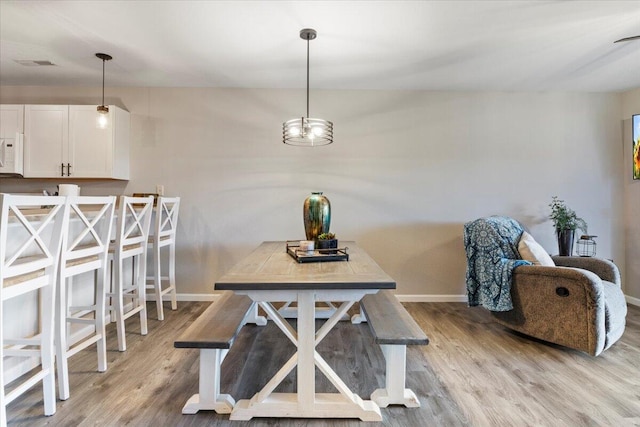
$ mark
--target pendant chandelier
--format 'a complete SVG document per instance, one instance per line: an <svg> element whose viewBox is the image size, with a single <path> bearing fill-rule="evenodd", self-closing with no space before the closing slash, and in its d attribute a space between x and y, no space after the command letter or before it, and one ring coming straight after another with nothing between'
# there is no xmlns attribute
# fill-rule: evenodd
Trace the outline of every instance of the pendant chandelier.
<svg viewBox="0 0 640 427"><path fill-rule="evenodd" d="M333 141L333 123L322 119L309 117L309 41L315 39L318 33L313 29L302 29L300 32L300 37L307 42L307 93L306 91L307 104L306 117L297 118L289 120L283 123L283 143L291 145L312 147L331 144Z"/></svg>
<svg viewBox="0 0 640 427"><path fill-rule="evenodd" d="M108 106L104 106L104 97L105 75L105 61L111 60L113 56L103 53L96 53L95 56L102 60L103 64L102 79L102 104L97 107L97 119L96 126L101 129L104 129L108 127L108 120L109 110Z"/></svg>

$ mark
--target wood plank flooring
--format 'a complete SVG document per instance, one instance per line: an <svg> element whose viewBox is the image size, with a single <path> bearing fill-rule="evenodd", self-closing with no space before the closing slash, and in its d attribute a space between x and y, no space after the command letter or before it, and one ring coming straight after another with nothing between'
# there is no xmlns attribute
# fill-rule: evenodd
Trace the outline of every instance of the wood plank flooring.
<svg viewBox="0 0 640 427"><path fill-rule="evenodd" d="M597 358L525 337L498 325L485 309L468 307L463 303L404 303L406 307L430 338L430 345L408 348L407 385L414 390L422 404L421 408L382 408L383 422L365 425L407 426L640 426L640 308L630 307L625 334L617 344ZM35 387L8 406L9 426L231 426L352 426L365 424L354 420L257 419L248 422L230 422L228 416L206 411L193 415L181 415L181 407L198 388L198 354L196 350L173 348L173 341L210 303L181 302L177 311L165 310L165 322L149 319L149 335L141 337L134 317L127 322L128 351L118 353L114 323L108 326L108 372L97 373L95 351L91 347L69 360L71 397L65 402L58 401L57 412L53 417L43 417L41 386ZM223 365L222 392L230 393L237 399L248 398L267 381L295 349L271 322L265 328L248 325L243 329ZM366 326L341 322L319 346L319 351L353 390L364 398L384 383L384 359ZM296 388L294 371L277 390L292 391ZM329 382L317 375L319 391L333 391ZM156 312L150 304L150 313Z"/></svg>

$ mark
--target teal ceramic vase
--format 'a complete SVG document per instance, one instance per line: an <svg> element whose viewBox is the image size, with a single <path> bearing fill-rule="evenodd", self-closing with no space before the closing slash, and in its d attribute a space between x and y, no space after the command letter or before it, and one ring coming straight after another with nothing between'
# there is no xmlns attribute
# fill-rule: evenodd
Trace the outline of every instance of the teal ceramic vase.
<svg viewBox="0 0 640 427"><path fill-rule="evenodd" d="M303 216L306 238L308 240L316 240L318 235L329 232L331 216L331 207L328 198L321 192L313 192L310 196L305 199L303 207Z"/></svg>

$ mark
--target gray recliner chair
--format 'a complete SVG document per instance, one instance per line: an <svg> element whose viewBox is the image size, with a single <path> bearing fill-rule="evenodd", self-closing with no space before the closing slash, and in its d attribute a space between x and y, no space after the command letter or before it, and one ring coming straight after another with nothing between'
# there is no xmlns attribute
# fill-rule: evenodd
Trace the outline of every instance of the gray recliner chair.
<svg viewBox="0 0 640 427"><path fill-rule="evenodd" d="M580 257L551 257L557 266L521 265L526 262L509 260L503 257L508 255L518 257L518 240L523 230L516 221L504 217L490 217L465 224L465 245L468 261L467 282L469 290L469 268L476 268L477 258L486 255L486 260L505 266L515 264L510 272L511 276L509 293L513 309L491 312L498 322L514 330L539 339L575 349L597 356L614 344L624 333L627 307L621 284L619 271L615 264L604 259ZM509 220L510 233L505 233L502 220ZM496 246L486 245L492 238L501 241ZM489 249L489 254L479 254ZM470 298L470 305L475 305Z"/></svg>

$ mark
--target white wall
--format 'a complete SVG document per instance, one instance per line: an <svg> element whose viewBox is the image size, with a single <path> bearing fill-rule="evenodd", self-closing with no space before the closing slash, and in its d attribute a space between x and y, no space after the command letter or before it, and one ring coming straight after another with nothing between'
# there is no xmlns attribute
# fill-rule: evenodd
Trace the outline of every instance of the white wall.
<svg viewBox="0 0 640 427"><path fill-rule="evenodd" d="M636 303L640 303L640 188L640 180L632 180L632 147L631 124L631 115L640 114L640 89L623 93L623 110L624 132L623 138L624 156L624 163L622 168L624 175L625 222L624 236L626 244L625 248L626 260L626 294L637 299Z"/></svg>
<svg viewBox="0 0 640 427"><path fill-rule="evenodd" d="M107 88L107 100L132 112L132 169L130 182L82 182L83 194L154 192L156 184L164 184L166 194L183 196L178 241L178 292L200 294L212 292L212 282L263 240L303 239L302 202L311 191L324 191L333 205L332 229L340 239L356 239L398 283L399 294L464 295L465 257L462 242L462 224L484 215L505 214L521 220L549 252L557 253L552 226L547 219L550 197L558 194L590 224L589 232L598 235L598 255L616 260L624 268L622 155L621 94L371 91L311 91L311 115L335 121L335 144L312 149L286 146L281 143L281 122L304 113L304 90L245 90L198 88ZM100 97L100 88L40 87L1 87L0 103L95 103ZM0 191L25 191L31 188L53 187L56 181L6 180L0 180Z"/></svg>

